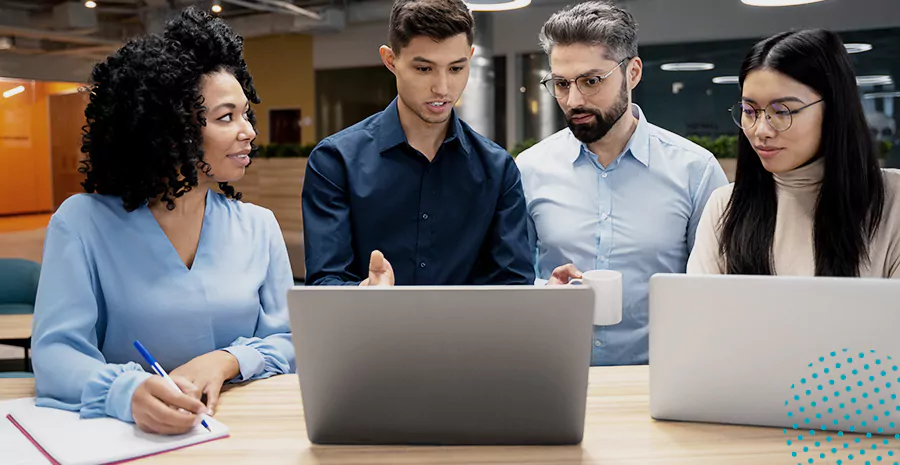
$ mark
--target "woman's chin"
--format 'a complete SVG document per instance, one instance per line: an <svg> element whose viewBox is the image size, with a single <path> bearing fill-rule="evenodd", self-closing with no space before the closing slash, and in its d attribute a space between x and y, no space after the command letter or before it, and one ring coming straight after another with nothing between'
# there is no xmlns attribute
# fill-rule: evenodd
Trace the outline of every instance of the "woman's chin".
<svg viewBox="0 0 900 465"><path fill-rule="evenodd" d="M240 181L245 175L245 168L241 168L232 173L228 173L227 175L217 175L213 177L217 183L222 183L224 182L231 183Z"/></svg>
<svg viewBox="0 0 900 465"><path fill-rule="evenodd" d="M759 158L764 169L769 172L773 174L778 174L790 171L790 167L782 160L778 159L778 157L772 158L768 158L760 156Z"/></svg>

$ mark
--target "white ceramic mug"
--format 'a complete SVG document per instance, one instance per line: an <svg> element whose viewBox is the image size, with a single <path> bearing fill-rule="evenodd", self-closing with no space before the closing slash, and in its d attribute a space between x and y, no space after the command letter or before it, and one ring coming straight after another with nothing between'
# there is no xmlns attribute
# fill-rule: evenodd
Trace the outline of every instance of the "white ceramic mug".
<svg viewBox="0 0 900 465"><path fill-rule="evenodd" d="M594 325L605 326L619 324L622 319L622 273L612 270L592 270L581 273L583 278L570 280L570 284L582 284L591 287L595 294L594 313Z"/></svg>

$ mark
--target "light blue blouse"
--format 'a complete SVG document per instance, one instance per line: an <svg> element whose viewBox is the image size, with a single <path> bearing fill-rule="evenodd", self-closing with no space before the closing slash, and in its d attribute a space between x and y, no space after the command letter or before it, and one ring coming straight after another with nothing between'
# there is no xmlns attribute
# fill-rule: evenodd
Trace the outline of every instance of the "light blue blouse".
<svg viewBox="0 0 900 465"><path fill-rule="evenodd" d="M208 191L200 239L192 267L188 269L146 205L127 213L119 197L82 194L68 198L49 220L35 310L32 347L38 405L80 412L83 418L109 416L132 422L131 399L136 388L153 373L132 345L138 339L168 372L197 356L222 348L238 358L241 373L232 383L296 371L286 300L293 280L283 236L272 211Z"/></svg>

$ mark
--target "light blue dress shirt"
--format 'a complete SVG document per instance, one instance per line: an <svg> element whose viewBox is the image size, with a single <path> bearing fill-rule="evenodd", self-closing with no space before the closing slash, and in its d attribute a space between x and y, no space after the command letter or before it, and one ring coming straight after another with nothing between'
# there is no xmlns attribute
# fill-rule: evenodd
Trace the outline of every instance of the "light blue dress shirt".
<svg viewBox="0 0 900 465"><path fill-rule="evenodd" d="M239 362L240 374L232 383L295 371L295 357L290 333L286 297L293 280L284 240L275 217L269 210L208 191L200 239L192 267L188 269L146 205L127 213L119 197L82 194L68 198L53 215L48 226L34 316L33 357L38 405L80 412L83 418L109 416L132 422L131 398L136 388L153 373L132 345L138 339L168 372L196 357L221 348L233 354Z"/></svg>
<svg viewBox="0 0 900 465"><path fill-rule="evenodd" d="M536 254L536 283L546 282L556 267L572 262L579 270L608 269L617 270L623 274L623 318L620 324L605 327L595 326L591 365L624 365L648 363L648 282L654 273L683 273L693 244L698 223L705 205L712 191L728 183L724 171L710 152L679 136L648 123L639 106L633 105L633 113L640 122L621 155L604 169L593 154L566 128L525 151L516 158L521 172L530 219L529 235Z"/></svg>

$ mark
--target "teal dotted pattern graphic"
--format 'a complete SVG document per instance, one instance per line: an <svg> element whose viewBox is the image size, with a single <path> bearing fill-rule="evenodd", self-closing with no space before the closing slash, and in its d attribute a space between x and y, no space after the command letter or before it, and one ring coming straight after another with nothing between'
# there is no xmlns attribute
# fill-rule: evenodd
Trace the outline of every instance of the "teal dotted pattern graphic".
<svg viewBox="0 0 900 465"><path fill-rule="evenodd" d="M889 356L879 356L874 350L854 351L844 348L820 357L807 366L812 372L790 385L790 397L784 404L791 427L783 429L792 455L798 465L825 464L852 465L857 463L861 465L886 464L900 465L900 455L889 447L900 448L900 413L895 386L900 386L900 366Z"/></svg>

